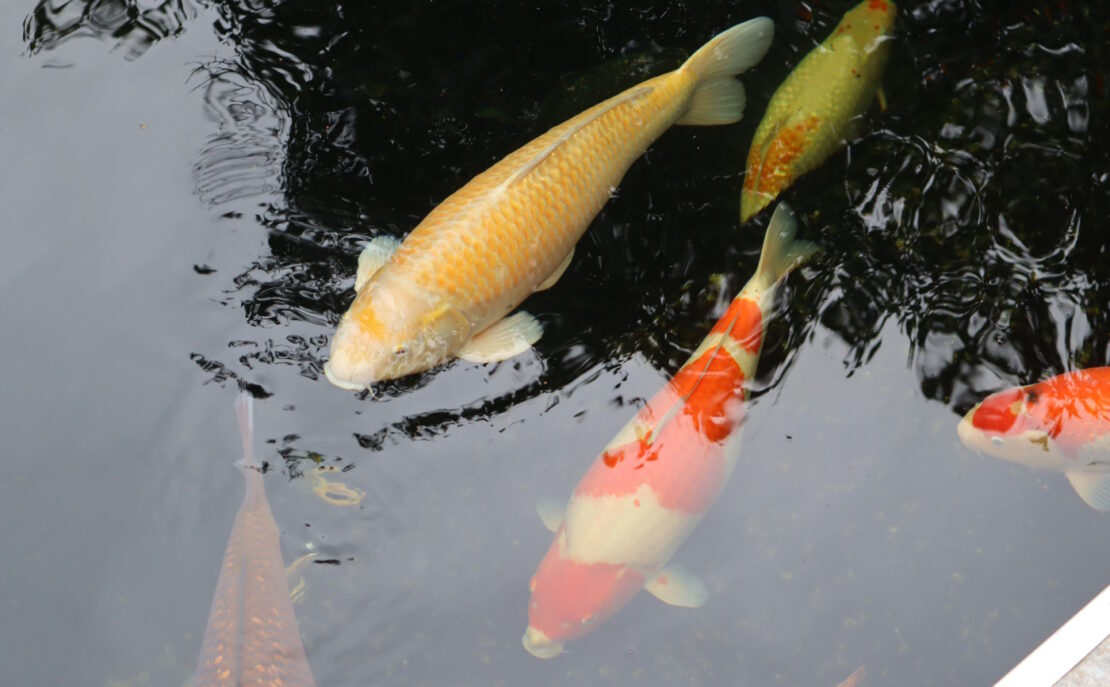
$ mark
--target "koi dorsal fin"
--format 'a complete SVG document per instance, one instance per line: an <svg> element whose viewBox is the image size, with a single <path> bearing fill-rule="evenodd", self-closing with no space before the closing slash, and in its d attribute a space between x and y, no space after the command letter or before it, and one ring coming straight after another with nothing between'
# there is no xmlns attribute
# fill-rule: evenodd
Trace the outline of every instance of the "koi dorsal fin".
<svg viewBox="0 0 1110 687"><path fill-rule="evenodd" d="M624 104L644 97L655 89L651 86L640 86L623 92L596 107L594 111L588 113L578 121L571 124L549 144L543 148L539 152L511 174L498 186L498 190L504 190L525 178L556 150L576 134L607 113Z"/></svg>

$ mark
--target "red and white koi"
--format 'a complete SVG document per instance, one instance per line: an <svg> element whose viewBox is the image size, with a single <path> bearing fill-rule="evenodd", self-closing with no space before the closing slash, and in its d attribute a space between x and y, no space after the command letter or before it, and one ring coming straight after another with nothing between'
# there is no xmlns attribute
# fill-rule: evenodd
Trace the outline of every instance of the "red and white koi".
<svg viewBox="0 0 1110 687"><path fill-rule="evenodd" d="M1063 472L1080 497L1093 508L1110 512L1110 367L1099 367L1065 373L1040 382L995 393L970 410L958 425L958 436L968 447L986 454L1036 468Z"/></svg>
<svg viewBox="0 0 1110 687"><path fill-rule="evenodd" d="M541 517L556 536L530 582L529 624L523 638L524 647L537 658L551 658L561 653L565 641L586 635L624 606L642 588L667 603L691 608L703 604L708 594L702 581L669 560L717 498L735 465L745 407L746 383L755 373L762 344L764 323L769 315L777 283L816 249L811 243L794 240L796 222L790 209L781 203L770 222L757 271L686 363L662 390L616 435L579 482L565 507L545 501L539 507Z"/></svg>

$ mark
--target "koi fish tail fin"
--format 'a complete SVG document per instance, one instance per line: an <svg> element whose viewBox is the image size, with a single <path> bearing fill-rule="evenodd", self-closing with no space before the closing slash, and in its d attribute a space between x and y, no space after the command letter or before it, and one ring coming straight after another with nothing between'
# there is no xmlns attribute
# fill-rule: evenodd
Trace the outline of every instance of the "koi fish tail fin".
<svg viewBox="0 0 1110 687"><path fill-rule="evenodd" d="M253 448L253 396L247 392L243 392L236 398L235 407L239 430L243 446L243 455L242 464L246 467L256 469L260 467L255 458Z"/></svg>
<svg viewBox="0 0 1110 687"><path fill-rule="evenodd" d="M786 203L779 203L771 219L766 232L756 276L762 288L767 289L771 288L787 275L793 269L804 262L818 250L818 246L812 242L795 239L797 221L793 212Z"/></svg>
<svg viewBox="0 0 1110 687"><path fill-rule="evenodd" d="M745 106L746 98L743 86L732 77L745 71L759 62L768 50L774 33L773 21L765 17L759 17L735 26L717 35L693 54L679 70L691 73L695 77L697 85L686 111L676 123L682 125L707 125L730 124L740 120Z"/></svg>

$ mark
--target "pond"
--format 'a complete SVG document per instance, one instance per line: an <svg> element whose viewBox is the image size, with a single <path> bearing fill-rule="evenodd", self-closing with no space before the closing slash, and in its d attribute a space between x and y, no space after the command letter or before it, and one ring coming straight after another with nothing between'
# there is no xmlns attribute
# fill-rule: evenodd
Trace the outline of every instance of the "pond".
<svg viewBox="0 0 1110 687"><path fill-rule="evenodd" d="M644 594L565 654L543 662L523 650L531 576L552 539L534 508L542 498L565 498L608 440L681 366L756 267L767 216L739 225L739 198L748 146L773 91L855 2L586 3L573 9L505 3L300 3L275 0L12 0L1 5L0 141L4 204L0 349L8 365L4 387L0 613L0 671L10 685L176 685L193 673L229 529L244 492L232 400L241 389L255 395L257 453L268 465L264 482L296 594L294 610L317 685L470 685L835 685L863 664L866 685L990 685L1107 584L1110 520L1080 500L1062 476L976 455L957 440L957 420L988 393L1110 359L1110 130L1106 125L1110 9L1097 3L942 1L901 4L884 83L887 109L870 108L865 132L784 194L819 253L785 281L767 334L738 464L722 495L674 558L706 580L710 601L699 609L674 608ZM358 394L334 388L322 375L332 333L350 302L358 252L373 236L403 236L446 196L518 146L620 89L672 68L718 31L761 14L773 19L777 36L763 61L743 76L749 108L739 125L670 129L636 162L582 239L565 277L525 303L546 331L534 350L496 365L459 361Z"/></svg>

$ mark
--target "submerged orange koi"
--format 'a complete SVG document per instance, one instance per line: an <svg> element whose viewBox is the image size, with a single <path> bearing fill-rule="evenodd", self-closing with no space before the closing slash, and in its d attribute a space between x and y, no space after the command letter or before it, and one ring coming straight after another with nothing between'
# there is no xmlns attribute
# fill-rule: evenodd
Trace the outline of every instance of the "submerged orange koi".
<svg viewBox="0 0 1110 687"><path fill-rule="evenodd" d="M754 135L748 157L745 180L741 196L741 221L745 222L765 207L802 175L814 169L846 141L858 133L862 115L869 99L881 94L880 82L888 51L888 35L897 12L896 5L888 0L865 0L844 15L832 35L803 59L773 95L765 115Z"/></svg>
<svg viewBox="0 0 1110 687"><path fill-rule="evenodd" d="M254 457L252 397L243 393L236 401L236 411L245 455L239 466L246 480L246 491L226 548L195 673L187 684L191 687L236 687L240 685L258 685L262 687L314 687L314 682L297 628L280 551L279 532L266 499L260 465Z"/></svg>
<svg viewBox="0 0 1110 687"><path fill-rule="evenodd" d="M1080 497L1093 508L1110 512L1110 367L1099 367L1065 373L1038 383L995 393L970 410L958 425L958 434L964 445L986 454L1036 468L1063 472Z"/></svg>
<svg viewBox="0 0 1110 687"><path fill-rule="evenodd" d="M646 81L611 98L556 127L498 162L441 203L398 245L395 239L374 239L360 257L355 300L338 325L324 373L334 385L359 390L373 383L426 370L455 357L482 362L501 360L526 351L543 333L538 321L524 311L505 317L531 293L551 287L569 266L575 244L633 162L671 124L710 125L738 122L745 103L744 87L732 77L756 64L769 48L774 26L768 18L757 18L734 27L713 38L678 69Z"/></svg>
<svg viewBox="0 0 1110 687"><path fill-rule="evenodd" d="M556 536L530 583L529 624L523 638L524 647L537 658L551 658L562 652L565 641L586 635L619 610L643 588L670 605L700 606L708 596L703 582L669 560L716 500L735 465L745 411L746 383L755 373L776 285L816 249L811 243L794 240L796 222L790 209L782 203L771 219L756 272L688 361L659 393L617 434L579 482L565 508L545 501L540 507L541 517Z"/></svg>

